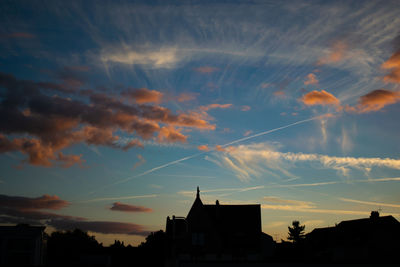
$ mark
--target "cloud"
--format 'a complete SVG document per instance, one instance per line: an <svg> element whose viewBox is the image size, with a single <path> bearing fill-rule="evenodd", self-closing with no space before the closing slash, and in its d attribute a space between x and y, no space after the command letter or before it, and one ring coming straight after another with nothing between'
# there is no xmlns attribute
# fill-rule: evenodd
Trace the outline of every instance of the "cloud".
<svg viewBox="0 0 400 267"><path fill-rule="evenodd" d="M138 154L137 157L139 160L139 161L135 163L132 169L135 169L140 166L146 163L146 161L142 155Z"/></svg>
<svg viewBox="0 0 400 267"><path fill-rule="evenodd" d="M146 231L142 225L132 223L128 223L107 221L82 221L63 219L53 219L47 223L58 230L72 230L77 228L83 231L87 231L106 234L123 234L132 235L147 236L149 233L149 231Z"/></svg>
<svg viewBox="0 0 400 267"><path fill-rule="evenodd" d="M300 99L304 104L308 106L321 105L330 105L339 106L340 102L335 96L328 92L324 90L318 91L315 90L306 94L301 98Z"/></svg>
<svg viewBox="0 0 400 267"><path fill-rule="evenodd" d="M364 201L352 199L344 198L339 198L339 200L346 202L348 202L360 204L373 206L378 207L383 206L385 207L400 208L400 205L398 204L386 203L378 202Z"/></svg>
<svg viewBox="0 0 400 267"><path fill-rule="evenodd" d="M400 83L400 50L399 50L393 54L387 61L383 63L381 67L384 69L389 70L390 70L390 73L384 76L384 78L383 78L385 82Z"/></svg>
<svg viewBox="0 0 400 267"><path fill-rule="evenodd" d="M178 102L183 102L190 101L196 99L197 95L198 94L192 93L183 93L179 94L176 98Z"/></svg>
<svg viewBox="0 0 400 267"><path fill-rule="evenodd" d="M205 111L209 111L207 110L219 108L224 109L232 107L232 104L220 104L214 103L216 104L210 104L206 106L200 106L200 110Z"/></svg>
<svg viewBox="0 0 400 267"><path fill-rule="evenodd" d="M137 206L128 204L124 204L119 202L115 202L111 208L109 209L113 211L132 212L152 212L153 210L149 208L141 206Z"/></svg>
<svg viewBox="0 0 400 267"><path fill-rule="evenodd" d="M241 111L245 111L244 112L251 110L251 107L246 105L245 105L241 107Z"/></svg>
<svg viewBox="0 0 400 267"><path fill-rule="evenodd" d="M278 90L280 91L276 91L272 94L274 94L274 96L279 97L285 97L286 95L284 91Z"/></svg>
<svg viewBox="0 0 400 267"><path fill-rule="evenodd" d="M57 195L50 196L52 195L44 195L40 197L34 198L15 196L0 195L0 207L5 207L7 208L36 210L45 209L58 210L68 206L70 203L67 201L60 199Z"/></svg>
<svg viewBox="0 0 400 267"><path fill-rule="evenodd" d="M243 134L243 136L248 136L254 132L252 130L248 130L244 132L246 133Z"/></svg>
<svg viewBox="0 0 400 267"><path fill-rule="evenodd" d="M317 65L321 65L328 64L337 63L341 61L345 58L348 47L346 43L342 41L337 41L332 44L332 45L326 52L324 56L320 57L317 62Z"/></svg>
<svg viewBox="0 0 400 267"><path fill-rule="evenodd" d="M26 39L31 39L36 37L35 35L27 32L12 32L14 33L5 34L0 36L1 37L9 38Z"/></svg>
<svg viewBox="0 0 400 267"><path fill-rule="evenodd" d="M75 164L81 165L84 161L81 155L66 155L60 151L70 146L83 142L90 145L101 145L124 150L134 147L144 147L140 139L130 138L135 135L142 139L152 139L159 142L186 142L187 138L177 127L194 128L202 130L215 130L216 126L209 123L210 118L205 111L197 112L192 111L175 114L169 109L155 104L162 101L163 94L155 90L142 89L126 91L121 94L108 95L87 90L67 90L59 84L40 83L24 80L19 80L11 75L0 73L0 84L3 88L0 106L0 153L18 151L27 155L27 159L22 161L33 165L49 167L55 165L65 167L69 167ZM53 91L61 91L69 96L59 96ZM136 102L131 104L126 99L126 94ZM117 132L128 136L121 139ZM215 108L220 106L211 106L208 108ZM48 89L52 91L50 97ZM221 105L222 109L227 105Z"/></svg>
<svg viewBox="0 0 400 267"><path fill-rule="evenodd" d="M304 81L304 85L313 85L318 84L319 81L318 80L315 74L311 73L307 75L306 78L308 78Z"/></svg>
<svg viewBox="0 0 400 267"><path fill-rule="evenodd" d="M272 210L291 211L295 212L316 213L328 214L339 215L337 214L344 215L357 215L368 216L370 213L370 211L363 211L345 210L327 209L307 208L299 207L295 205L278 205L262 204L261 207L263 209Z"/></svg>
<svg viewBox="0 0 400 267"><path fill-rule="evenodd" d="M179 142L184 143L187 141L187 137L181 133L179 129L175 129L174 127L162 127L159 132L157 137L159 142L162 143L167 142L165 143L174 142Z"/></svg>
<svg viewBox="0 0 400 267"><path fill-rule="evenodd" d="M294 206L300 208L314 208L315 206L315 204L311 202L305 201L293 200L287 199L283 199L278 197L270 196L266 196L262 198L263 202L264 202L281 205L288 205L292 207Z"/></svg>
<svg viewBox="0 0 400 267"><path fill-rule="evenodd" d="M203 67L199 67L194 69L195 71L200 73L207 74L218 71L219 69L219 68L207 66L201 66Z"/></svg>
<svg viewBox="0 0 400 267"><path fill-rule="evenodd" d="M102 62L109 63L115 63L131 65L142 65L151 68L170 68L176 65L180 60L178 56L176 48L163 48L152 50L151 49L145 50L137 50L133 48L129 47L120 47L117 49L109 49L103 50L100 57Z"/></svg>
<svg viewBox="0 0 400 267"><path fill-rule="evenodd" d="M197 148L201 151L209 151L209 149L208 145L199 145Z"/></svg>
<svg viewBox="0 0 400 267"><path fill-rule="evenodd" d="M117 197L113 197L97 198L84 201L82 202L99 202L103 201L118 200L138 199L147 198L154 198L158 196L155 194L150 194L148 195L139 195L127 196Z"/></svg>
<svg viewBox="0 0 400 267"><path fill-rule="evenodd" d="M220 145L216 145L215 148L216 151L224 152L226 149Z"/></svg>
<svg viewBox="0 0 400 267"><path fill-rule="evenodd" d="M270 170L274 171L278 171L289 177L294 176L286 170L293 167L297 163L308 163L314 166L320 166L327 169L333 169L344 175L351 169L365 170L367 168L388 168L400 170L400 159L384 158L343 157L339 157L319 154L313 154L285 152L278 152L268 144L264 143L257 143L248 145L240 145L228 150L222 151L226 153L215 154L214 162L221 166L232 170L240 180L245 181L249 180L253 176L258 177Z"/></svg>
<svg viewBox="0 0 400 267"><path fill-rule="evenodd" d="M156 90L150 90L146 88L140 88L142 89L138 89L132 90L122 93L123 96L127 96L133 98L138 104L153 103L159 104L162 100L164 94Z"/></svg>
<svg viewBox="0 0 400 267"><path fill-rule="evenodd" d="M379 111L388 105L394 104L400 101L400 92L386 90L384 89L379 89L371 92L365 95L360 97L359 102L355 107L346 106L346 111L350 112L361 113L366 113L375 111Z"/></svg>
<svg viewBox="0 0 400 267"><path fill-rule="evenodd" d="M0 195L0 223L28 223L36 225L48 225L60 230L68 230L78 228L84 231L88 231L109 234L124 234L145 236L149 233L144 230L143 226L131 223L127 223L103 221L89 221L85 218L58 214L42 211L44 209L59 210L69 205L70 203L64 200L62 200L57 196L44 195L40 197L34 198L15 196Z"/></svg>

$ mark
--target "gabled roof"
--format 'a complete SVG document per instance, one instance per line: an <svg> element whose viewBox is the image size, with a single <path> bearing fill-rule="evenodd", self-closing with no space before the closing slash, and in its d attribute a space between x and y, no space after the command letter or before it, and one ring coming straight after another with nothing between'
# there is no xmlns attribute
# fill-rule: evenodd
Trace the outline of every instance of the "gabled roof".
<svg viewBox="0 0 400 267"><path fill-rule="evenodd" d="M255 233L261 233L261 208L259 204L249 205L223 205L217 204L215 205L203 205L205 211L210 219L215 224L220 227L222 231L226 232L230 232Z"/></svg>

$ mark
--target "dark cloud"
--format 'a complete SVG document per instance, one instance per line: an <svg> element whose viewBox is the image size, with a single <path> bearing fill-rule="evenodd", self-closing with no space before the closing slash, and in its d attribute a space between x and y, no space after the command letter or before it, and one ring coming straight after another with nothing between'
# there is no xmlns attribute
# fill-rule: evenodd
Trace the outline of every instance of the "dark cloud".
<svg viewBox="0 0 400 267"><path fill-rule="evenodd" d="M136 135L143 139L154 138L155 141L164 142L186 142L187 137L173 127L187 127L210 130L214 130L216 126L209 123L205 110L202 114L194 112L174 114L167 108L156 105L142 104L143 103L159 103L163 94L155 90L141 89L134 91L126 92L121 95L108 95L90 90L77 91L65 82L60 84L45 82L36 82L17 79L11 75L0 72L0 153L18 151L29 156L24 162L35 165L46 166L53 166L55 162L59 162L61 167L68 167L75 164L82 165L81 155L65 155L59 151L74 144L84 142L91 145L102 145L125 150L134 147L144 147L139 139L126 143L121 142L116 132L131 135ZM65 77L72 73L88 71L85 67L64 68L62 72ZM49 95L49 90L71 94L71 97L65 97L55 94ZM126 94L135 99L139 105L126 103ZM20 134L24 137L14 137Z"/></svg>
<svg viewBox="0 0 400 267"><path fill-rule="evenodd" d="M142 225L131 223L114 222L106 221L82 221L63 219L53 219L47 223L58 230L72 230L77 228L82 230L87 231L106 234L121 234L134 235L147 236L149 233L149 231L146 231Z"/></svg>
<svg viewBox="0 0 400 267"><path fill-rule="evenodd" d="M128 223L104 221L89 221L85 218L65 215L61 215L41 210L46 209L59 210L69 205L69 202L62 200L57 196L44 195L40 197L34 198L15 196L0 195L0 223L28 223L34 225L48 225L60 230L70 230L78 228L84 231L88 231L107 234L123 234L147 236L149 232L142 226L134 223ZM143 209L142 212L149 212L148 208L138 207Z"/></svg>
<svg viewBox="0 0 400 267"><path fill-rule="evenodd" d="M0 195L0 207L12 208L23 209L35 210L42 209L47 209L58 210L63 208L69 205L69 202L61 199L57 195L50 196L52 195L44 195L40 197L34 198L15 196Z"/></svg>
<svg viewBox="0 0 400 267"><path fill-rule="evenodd" d="M152 212L153 210L149 208L146 207L133 205L121 203L119 202L115 202L110 209L110 210L114 211L131 212Z"/></svg>

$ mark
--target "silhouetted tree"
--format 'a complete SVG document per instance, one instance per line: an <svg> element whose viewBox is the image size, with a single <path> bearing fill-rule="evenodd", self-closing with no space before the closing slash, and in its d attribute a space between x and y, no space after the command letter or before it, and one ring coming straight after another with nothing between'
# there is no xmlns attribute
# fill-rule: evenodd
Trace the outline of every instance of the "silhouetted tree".
<svg viewBox="0 0 400 267"><path fill-rule="evenodd" d="M292 227L289 226L288 229L289 230L288 235L288 240L294 241L292 242L295 244L301 242L305 237L304 233L305 225L300 225L300 222L298 221L293 221L292 223Z"/></svg>
<svg viewBox="0 0 400 267"><path fill-rule="evenodd" d="M102 248L102 244L98 243L94 236L91 236L79 229L74 229L76 230L63 232L59 231L54 232L48 237L47 244L47 252L48 258L50 263L55 262L70 263L79 261L80 255L87 253L96 253Z"/></svg>
<svg viewBox="0 0 400 267"><path fill-rule="evenodd" d="M145 263L149 266L163 266L165 258L166 252L166 245L167 239L166 234L164 231L160 230L156 232L152 232L146 237L146 241L141 243L138 248L141 249L143 253L147 258Z"/></svg>

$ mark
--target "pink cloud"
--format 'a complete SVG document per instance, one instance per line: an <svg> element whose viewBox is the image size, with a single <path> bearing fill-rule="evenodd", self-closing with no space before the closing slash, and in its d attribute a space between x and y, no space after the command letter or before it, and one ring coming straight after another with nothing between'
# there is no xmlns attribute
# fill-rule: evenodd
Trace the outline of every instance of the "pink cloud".
<svg viewBox="0 0 400 267"><path fill-rule="evenodd" d="M251 107L247 105L245 105L241 107L241 111L245 111L244 112L251 110Z"/></svg>
<svg viewBox="0 0 400 267"><path fill-rule="evenodd" d="M219 69L219 68L207 66L203 66L201 67L195 68L194 70L200 73L207 74L218 71Z"/></svg>
<svg viewBox="0 0 400 267"><path fill-rule="evenodd" d="M307 75L306 78L308 78L304 81L304 85L317 84L318 84L319 81L318 80L315 74L311 73Z"/></svg>

